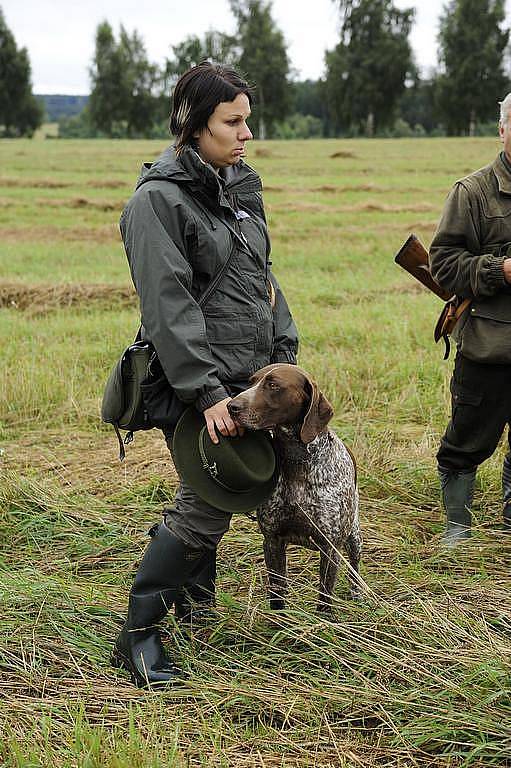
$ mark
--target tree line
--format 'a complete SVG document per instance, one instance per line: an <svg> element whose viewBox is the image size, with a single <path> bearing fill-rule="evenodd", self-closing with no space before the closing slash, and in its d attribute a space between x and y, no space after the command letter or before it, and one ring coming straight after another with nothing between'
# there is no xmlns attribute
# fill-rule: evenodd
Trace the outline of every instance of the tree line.
<svg viewBox="0 0 511 768"><path fill-rule="evenodd" d="M267 0L229 0L237 31L232 35L213 29L201 37L191 35L171 49L171 54L161 66L149 60L142 36L121 26L117 37L107 20L97 26L93 59L90 66L91 92L87 106L80 115L61 120L61 136L158 137L168 136L169 95L181 72L205 59L231 64L257 86L252 118L252 130L258 138L301 138L326 136L421 135L474 135L495 130L497 103L511 87L507 65L510 29L505 26L505 0L448 0L439 21L437 68L425 78L418 72L409 39L415 19L415 8L398 9L391 0L335 0L339 13L340 28L338 45L325 53L325 76L318 80L294 81L283 33L273 20L271 3ZM43 117L34 106L30 85L30 66L25 48L19 51L0 11L0 131L5 135L29 134Z"/></svg>

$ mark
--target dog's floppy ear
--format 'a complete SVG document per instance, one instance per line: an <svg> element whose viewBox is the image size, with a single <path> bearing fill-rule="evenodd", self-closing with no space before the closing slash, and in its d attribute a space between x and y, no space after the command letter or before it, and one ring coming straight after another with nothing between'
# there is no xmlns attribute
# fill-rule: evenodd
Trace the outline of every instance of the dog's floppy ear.
<svg viewBox="0 0 511 768"><path fill-rule="evenodd" d="M316 382L309 378L307 378L308 383L312 391L309 408L305 416L300 433L300 438L303 443L309 443L318 435L323 431L333 415L333 409L330 403L318 388Z"/></svg>

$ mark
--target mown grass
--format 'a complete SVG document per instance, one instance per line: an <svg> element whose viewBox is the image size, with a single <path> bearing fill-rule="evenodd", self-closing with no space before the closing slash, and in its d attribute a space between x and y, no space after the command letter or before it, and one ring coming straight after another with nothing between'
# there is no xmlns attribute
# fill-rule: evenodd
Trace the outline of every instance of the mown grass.
<svg viewBox="0 0 511 768"><path fill-rule="evenodd" d="M219 623L184 640L169 621L169 644L191 675L185 688L157 693L137 690L109 665L110 646L122 620L132 576L146 543L145 532L172 498L177 479L163 441L156 432L138 435L124 466L117 465L115 439L98 419L99 398L108 369L137 328L138 311L115 221L143 163L159 154L164 142L57 142L1 141L0 146L0 324L3 366L0 381L0 767L53 766L108 767L215 766L503 766L511 764L511 600L508 590L510 542L498 532L500 467L505 445L480 469L475 507L475 534L470 544L450 553L437 547L442 524L433 456L447 417L449 367L431 338L439 303L394 266L393 255L411 230L429 242L447 192L453 180L491 160L499 145L489 139L439 140L270 142L252 145L249 160L262 174L273 243L274 269L284 287L301 332L300 364L312 371L336 409L333 426L358 455L367 597L362 605L348 601L346 580L338 580L334 620L320 619L314 612L317 559L311 552L290 550L292 586L288 612L274 615L266 607L261 539L252 521L237 517L219 549Z"/></svg>

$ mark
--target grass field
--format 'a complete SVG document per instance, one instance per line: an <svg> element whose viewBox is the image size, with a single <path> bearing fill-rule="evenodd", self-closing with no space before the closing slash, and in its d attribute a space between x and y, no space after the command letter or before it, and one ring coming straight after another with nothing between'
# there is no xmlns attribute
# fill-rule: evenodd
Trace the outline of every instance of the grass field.
<svg viewBox="0 0 511 768"><path fill-rule="evenodd" d="M358 457L364 546L362 574L368 589L363 605L349 602L345 578L338 579L335 620L320 619L314 612L318 560L313 553L291 549L292 588L288 612L275 615L266 607L261 539L252 521L238 516L219 549L219 624L195 633L190 643L176 635L177 655L191 675L183 689L157 693L138 690L109 665L110 648L124 615L132 575L146 543L145 533L172 497L177 477L158 433L138 434L123 466L117 462L115 434L99 422L99 400L108 370L138 328L138 310L117 228L118 216L133 187L141 163L158 155L164 141L0 141L0 331L3 348L0 387L0 767L142 768L200 766L248 768L391 766L511 766L511 645L510 542L496 529L500 521L500 469L505 445L480 469L474 512L476 530L471 542L453 552L438 548L442 522L433 455L448 415L448 383L451 365L432 341L432 329L441 304L393 264L393 255L411 230L428 245L452 181L491 160L499 148L496 139L423 140L268 142L251 145L248 160L262 174L273 245L274 270L284 288L301 333L300 363L314 374L335 408L334 427Z"/></svg>

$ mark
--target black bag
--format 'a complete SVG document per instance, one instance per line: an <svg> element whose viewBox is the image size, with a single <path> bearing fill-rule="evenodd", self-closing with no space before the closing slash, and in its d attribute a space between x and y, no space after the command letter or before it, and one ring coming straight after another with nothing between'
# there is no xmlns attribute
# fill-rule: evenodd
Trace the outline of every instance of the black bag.
<svg viewBox="0 0 511 768"><path fill-rule="evenodd" d="M146 378L140 382L140 390L143 403L148 420L153 426L163 429L174 428L187 405L180 400L170 385L164 373L155 350L148 363Z"/></svg>

